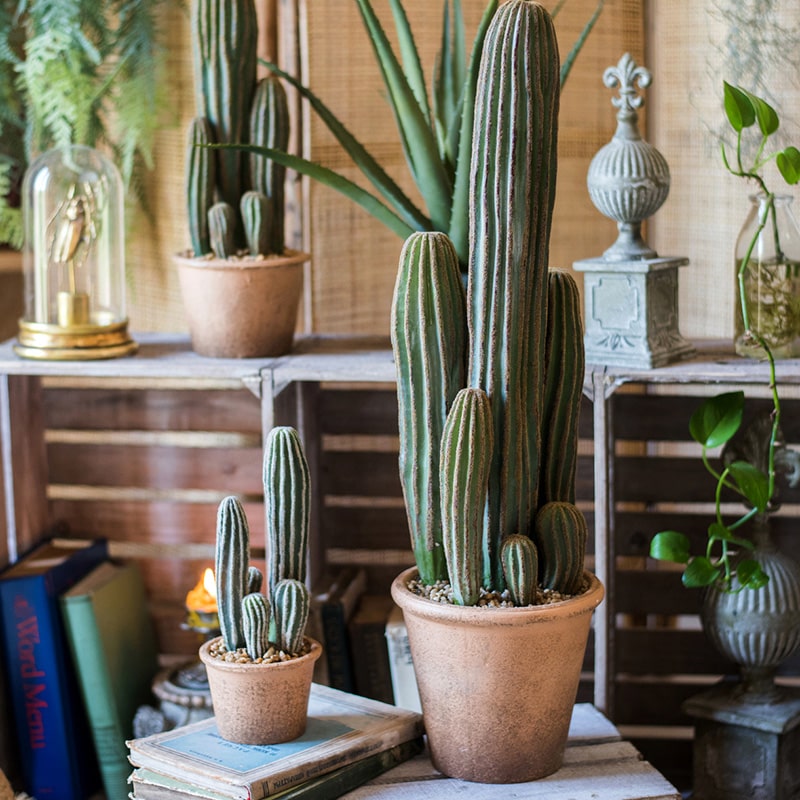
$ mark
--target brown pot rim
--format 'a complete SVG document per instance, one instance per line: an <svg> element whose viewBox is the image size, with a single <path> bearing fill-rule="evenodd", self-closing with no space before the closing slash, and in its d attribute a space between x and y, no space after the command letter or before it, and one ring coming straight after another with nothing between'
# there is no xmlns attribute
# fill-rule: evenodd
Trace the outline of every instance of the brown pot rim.
<svg viewBox="0 0 800 800"><path fill-rule="evenodd" d="M398 606L420 616L441 622L458 623L481 626L541 624L548 621L591 613L603 600L605 593L603 585L593 572L584 569L584 575L589 579L589 588L581 594L559 601L547 604L506 608L463 606L440 602L416 595L407 588L408 581L418 572L417 567L410 567L395 578L391 586L391 594Z"/></svg>
<svg viewBox="0 0 800 800"><path fill-rule="evenodd" d="M221 270L265 268L276 268L289 267L303 264L310 260L311 254L287 248L281 255L271 255L261 258L254 258L248 257L240 258L222 259L214 257L194 257L188 250L172 254L176 264L183 267L206 270Z"/></svg>
<svg viewBox="0 0 800 800"><path fill-rule="evenodd" d="M257 669L287 670L296 668L310 660L314 662L322 655L323 649L320 642L306 635L305 640L311 647L308 653L302 656L284 661L279 661L267 663L239 662L230 662L210 656L209 651L212 644L222 639L220 635L205 642L199 649L200 660L206 665L232 672L244 672Z"/></svg>

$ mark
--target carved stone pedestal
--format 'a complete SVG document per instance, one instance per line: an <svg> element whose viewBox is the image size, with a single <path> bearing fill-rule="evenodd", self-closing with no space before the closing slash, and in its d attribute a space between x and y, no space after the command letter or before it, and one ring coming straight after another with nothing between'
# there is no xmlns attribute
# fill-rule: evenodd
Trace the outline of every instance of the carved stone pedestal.
<svg viewBox="0 0 800 800"><path fill-rule="evenodd" d="M708 691L688 699L683 706L684 711L695 718L694 761L694 800L789 800L800 797L800 691L780 687L767 696L742 693L740 683L723 682Z"/></svg>
<svg viewBox="0 0 800 800"><path fill-rule="evenodd" d="M585 350L587 363L638 368L659 367L692 355L695 348L681 336L678 327L678 268L687 264L689 259L681 257L654 257L621 261L602 258L581 260L572 264L575 270L584 272L585 334Z"/></svg>

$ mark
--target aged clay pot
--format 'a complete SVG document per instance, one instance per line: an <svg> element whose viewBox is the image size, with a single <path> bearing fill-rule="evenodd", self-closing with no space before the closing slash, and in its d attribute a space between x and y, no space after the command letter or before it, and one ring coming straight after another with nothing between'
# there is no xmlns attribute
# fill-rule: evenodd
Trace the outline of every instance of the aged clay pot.
<svg viewBox="0 0 800 800"><path fill-rule="evenodd" d="M179 279L193 350L200 355L219 358L247 358L276 357L291 351L303 281L303 266L310 258L309 254L288 250L285 255L256 259L248 257L236 259L194 258L179 254L173 257L178 268Z"/></svg>
<svg viewBox="0 0 800 800"><path fill-rule="evenodd" d="M214 713L219 734L228 741L245 744L275 744L296 739L305 732L310 691L315 661L322 655L322 646L315 640L307 638L312 648L306 655L286 661L269 664L237 663L226 662L209 655L210 647L218 638L205 643L199 650L199 656L206 668Z"/></svg>
<svg viewBox="0 0 800 800"><path fill-rule="evenodd" d="M581 596L549 605L503 609L462 607L430 601L407 590L408 580L416 575L416 567L400 573L391 586L392 597L403 611L419 690L424 722L433 764L446 776L484 783L514 783L540 779L561 767L593 612L604 597L604 587L593 574L585 573L591 585Z"/></svg>

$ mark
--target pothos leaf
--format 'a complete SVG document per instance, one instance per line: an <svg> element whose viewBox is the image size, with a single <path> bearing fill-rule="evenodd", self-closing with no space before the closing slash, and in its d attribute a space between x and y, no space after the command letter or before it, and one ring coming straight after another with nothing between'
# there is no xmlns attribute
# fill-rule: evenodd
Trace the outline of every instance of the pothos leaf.
<svg viewBox="0 0 800 800"><path fill-rule="evenodd" d="M703 402L694 413L690 420L689 430L693 438L703 446L709 448L716 447L728 441L738 429L741 424L745 400L743 391L737 391L717 395Z"/></svg>
<svg viewBox="0 0 800 800"><path fill-rule="evenodd" d="M769 576L764 573L758 562L752 559L744 559L738 565L736 571L737 578L741 586L748 589L759 589L766 585L769 581Z"/></svg>
<svg viewBox="0 0 800 800"><path fill-rule="evenodd" d="M753 465L745 461L735 461L728 466L729 473L736 483L742 493L753 507L763 513L766 509L770 499L768 478L763 472Z"/></svg>
<svg viewBox="0 0 800 800"><path fill-rule="evenodd" d="M655 535L651 541L650 550L650 556L655 559L669 561L677 563L685 564L689 562L690 555L689 550L689 540L687 536L679 532L673 531L663 531Z"/></svg>
<svg viewBox="0 0 800 800"><path fill-rule="evenodd" d="M787 184L793 185L800 181L800 150L793 146L790 146L777 154L776 161L778 168Z"/></svg>
<svg viewBox="0 0 800 800"><path fill-rule="evenodd" d="M752 104L761 133L766 137L771 135L777 131L779 127L779 119L775 110L763 99L747 91L746 94Z"/></svg>
<svg viewBox="0 0 800 800"><path fill-rule="evenodd" d="M688 565L682 576L682 583L688 588L699 588L712 585L721 575L721 569L714 566L710 559L704 556L697 556Z"/></svg>
<svg viewBox="0 0 800 800"><path fill-rule="evenodd" d="M756 117L755 111L751 102L748 96L744 91L725 82L724 82L724 106L727 117L733 129L738 133L754 124Z"/></svg>

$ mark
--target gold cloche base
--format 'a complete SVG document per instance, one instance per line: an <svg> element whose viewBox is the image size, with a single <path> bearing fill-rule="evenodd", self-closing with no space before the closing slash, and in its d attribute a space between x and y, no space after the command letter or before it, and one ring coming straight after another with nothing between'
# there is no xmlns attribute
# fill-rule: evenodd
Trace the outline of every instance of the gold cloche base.
<svg viewBox="0 0 800 800"><path fill-rule="evenodd" d="M37 323L19 320L18 343L14 345L14 350L19 357L42 360L94 360L114 358L133 354L138 348L137 343L130 338L127 331L127 321L106 325L77 325L67 328L56 325Z"/></svg>

